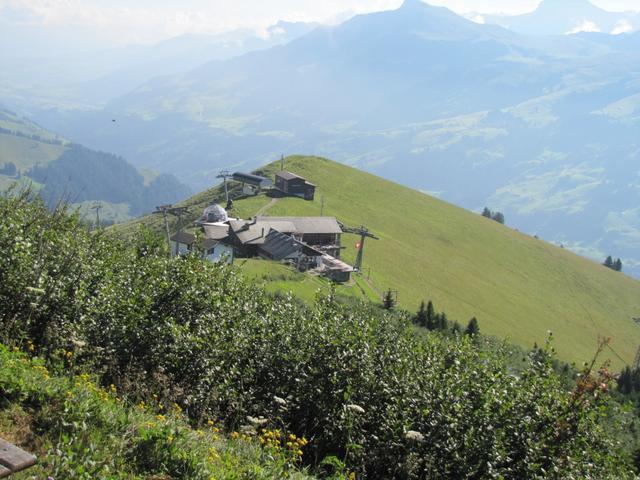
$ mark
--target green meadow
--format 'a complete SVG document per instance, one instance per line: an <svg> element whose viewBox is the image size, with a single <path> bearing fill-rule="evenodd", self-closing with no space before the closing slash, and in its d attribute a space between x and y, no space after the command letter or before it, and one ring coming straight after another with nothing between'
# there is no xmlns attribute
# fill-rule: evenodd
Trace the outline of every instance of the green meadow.
<svg viewBox="0 0 640 480"><path fill-rule="evenodd" d="M473 316L478 318L482 333L504 338L527 348L543 343L550 331L560 358L569 361L581 362L591 359L600 336L611 338L611 347L606 353L615 367L632 362L640 343L640 328L632 319L640 316L640 282L573 253L417 191L329 160L316 157L293 156L287 158L285 168L306 178L317 186L314 202L291 198L272 199L263 195L236 201L232 215L246 219L271 202L264 215L320 215L321 210L348 226L366 225L380 240L366 240L364 252L363 278L356 280L367 287L366 293L356 291L354 295L362 298L375 297L388 289L397 291L399 306L415 311L422 300L433 300L437 311L445 311L450 319L465 323ZM274 289L301 291L301 299L309 299L317 281L320 288L326 283L319 280L305 281L295 274L293 279L276 273L254 273L268 266L250 267L248 274L259 277ZM197 218L208 203L223 201L223 190L218 186L199 194L182 203L189 209L188 222ZM143 224L160 231L162 218L151 215L120 226L114 230L124 235L130 234ZM346 233L343 237L343 258L350 263L355 260L357 236ZM280 162L274 162L258 171L271 177L280 167Z"/></svg>

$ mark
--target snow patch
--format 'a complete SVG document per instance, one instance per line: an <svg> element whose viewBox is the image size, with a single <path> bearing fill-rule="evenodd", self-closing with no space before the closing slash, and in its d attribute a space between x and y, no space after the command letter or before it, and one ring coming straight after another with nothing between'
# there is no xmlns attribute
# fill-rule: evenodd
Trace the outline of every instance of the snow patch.
<svg viewBox="0 0 640 480"><path fill-rule="evenodd" d="M579 23L572 29L566 32L567 35L576 34L582 32L601 32L601 30L598 26L594 21L584 19Z"/></svg>
<svg viewBox="0 0 640 480"><path fill-rule="evenodd" d="M620 19L622 20L618 21L611 32L611 34L616 35L627 33L633 31L633 27L631 23L627 20L625 19Z"/></svg>

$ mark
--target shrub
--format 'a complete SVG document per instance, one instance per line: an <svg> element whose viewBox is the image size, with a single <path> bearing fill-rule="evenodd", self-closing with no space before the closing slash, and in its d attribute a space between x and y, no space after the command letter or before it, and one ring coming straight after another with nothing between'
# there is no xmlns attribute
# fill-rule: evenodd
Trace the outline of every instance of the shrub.
<svg viewBox="0 0 640 480"><path fill-rule="evenodd" d="M628 462L600 424L606 413L606 396L596 382L584 382L570 393L554 372L547 350L536 351L522 371L512 372L508 366L509 350L506 344L487 351L466 336L414 335L409 316L384 311L372 305L341 305L332 294L321 298L309 309L289 296L273 297L245 280L233 267L209 264L194 256L169 259L151 249L129 248L106 236L89 234L74 218L57 211L49 215L40 202L19 198L0 201L0 245L9 246L0 266L0 317L4 341L12 341L11 328L18 328L26 348L46 353L52 362L57 347L71 350L77 367L91 368L106 386L113 383L120 390L142 399L154 395L165 403L176 402L196 426L211 418L221 420L229 431L248 428L247 417L266 419L271 427L311 440L303 459L312 466L341 465L369 478L570 478L624 478ZM154 459L162 454L144 442L137 447ZM41 289L36 302L27 287ZM192 468L186 462L179 472Z"/></svg>

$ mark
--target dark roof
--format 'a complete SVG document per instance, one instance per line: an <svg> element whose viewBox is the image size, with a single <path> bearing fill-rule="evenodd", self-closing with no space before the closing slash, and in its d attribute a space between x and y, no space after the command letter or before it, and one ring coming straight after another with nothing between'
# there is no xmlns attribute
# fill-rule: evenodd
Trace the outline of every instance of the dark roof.
<svg viewBox="0 0 640 480"><path fill-rule="evenodd" d="M169 240L179 243L188 245L192 245L195 241L195 236L192 234L184 232L178 232L169 238L171 239Z"/></svg>
<svg viewBox="0 0 640 480"><path fill-rule="evenodd" d="M280 177L286 180L299 179L301 179L307 181L302 177L291 172L287 171L280 171L276 173L276 176Z"/></svg>
<svg viewBox="0 0 640 480"><path fill-rule="evenodd" d="M205 238L202 242L202 246L204 250L209 250L216 246L220 242L217 240L212 239L208 238Z"/></svg>
<svg viewBox="0 0 640 480"><path fill-rule="evenodd" d="M260 217L266 219L262 221L242 220L231 220L230 225L231 229L242 244L250 244L259 245L263 244L267 235L271 229L286 233L296 233L295 227L292 222L273 220L268 217Z"/></svg>
<svg viewBox="0 0 640 480"><path fill-rule="evenodd" d="M263 251L268 253L274 260L281 260L294 253L301 251L306 255L313 256L321 256L324 254L316 250L306 244L295 239L289 235L285 234L274 229L272 229L267 235L264 244L259 248Z"/></svg>
<svg viewBox="0 0 640 480"><path fill-rule="evenodd" d="M260 216L256 218L257 223L270 222L270 223L283 222L291 223L295 229L290 233L309 234L338 234L343 232L335 217L322 216L324 217L272 217ZM283 231L282 230L274 226L275 229Z"/></svg>
<svg viewBox="0 0 640 480"><path fill-rule="evenodd" d="M272 185L272 180L268 178L256 175L239 172L235 172L233 175L234 180L254 185L259 186Z"/></svg>

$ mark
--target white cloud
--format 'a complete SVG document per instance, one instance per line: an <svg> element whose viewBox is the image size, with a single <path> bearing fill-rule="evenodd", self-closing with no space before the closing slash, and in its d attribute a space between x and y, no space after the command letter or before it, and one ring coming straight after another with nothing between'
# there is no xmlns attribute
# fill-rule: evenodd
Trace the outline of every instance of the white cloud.
<svg viewBox="0 0 640 480"><path fill-rule="evenodd" d="M596 23L590 20L584 19L572 29L565 33L569 35L583 32L600 32L601 30Z"/></svg>
<svg viewBox="0 0 640 480"><path fill-rule="evenodd" d="M621 19L623 20L618 21L611 32L611 34L616 35L633 31L633 27L631 23L627 20L625 19Z"/></svg>
<svg viewBox="0 0 640 480"><path fill-rule="evenodd" d="M479 14L476 14L471 16L470 15L469 19L474 22L480 24L485 24L485 20L484 16Z"/></svg>

